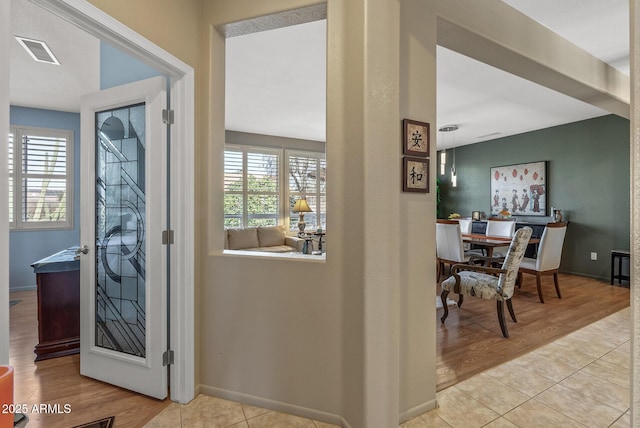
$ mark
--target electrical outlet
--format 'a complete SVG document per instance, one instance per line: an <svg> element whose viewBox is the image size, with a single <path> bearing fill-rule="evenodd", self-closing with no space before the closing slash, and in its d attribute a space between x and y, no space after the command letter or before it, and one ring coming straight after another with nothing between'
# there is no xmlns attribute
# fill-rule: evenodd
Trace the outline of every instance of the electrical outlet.
<svg viewBox="0 0 640 428"><path fill-rule="evenodd" d="M597 261L598 257L598 256L597 252L591 252L591 260L593 261Z"/></svg>

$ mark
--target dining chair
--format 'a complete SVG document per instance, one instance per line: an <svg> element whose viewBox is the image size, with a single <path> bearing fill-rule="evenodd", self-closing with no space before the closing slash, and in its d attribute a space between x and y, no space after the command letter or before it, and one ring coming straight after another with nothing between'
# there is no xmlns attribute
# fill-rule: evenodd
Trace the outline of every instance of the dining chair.
<svg viewBox="0 0 640 428"><path fill-rule="evenodd" d="M557 297L561 299L561 294L558 279L558 270L560 265L563 245L567 227L567 222L547 223L542 236L537 251L536 258L524 258L519 268L518 287L522 288L522 281L523 273L531 274L536 276L537 289L540 302L544 303L541 284L541 276L547 274L552 274L553 276Z"/></svg>
<svg viewBox="0 0 640 428"><path fill-rule="evenodd" d="M488 220L485 234L486 236L505 237L510 238L514 236L516 223L514 220L497 220ZM495 247L493 251L493 257L504 257L509 248L507 245L502 247Z"/></svg>
<svg viewBox="0 0 640 428"><path fill-rule="evenodd" d="M514 235L516 222L514 220L492 219L486 222L485 236L490 237L501 237L512 238ZM510 246L506 246L494 247L492 255L494 257L504 257L509 247ZM486 255L485 249L481 248L475 248L470 251L470 255Z"/></svg>
<svg viewBox="0 0 640 428"><path fill-rule="evenodd" d="M444 313L440 320L443 324L448 316L448 308L446 304L447 297L450 292L458 294L458 307L462 306L464 295L496 301L498 320L504 337L508 339L509 335L504 316L504 303L506 302L507 307L513 321L517 322L511 299L514 293L515 283L518 276L518 270L533 230L528 227L524 227L515 232L505 258L491 258L486 266L473 265L475 259L490 259L485 257L472 256L469 264L457 264L451 267L452 276L441 282L442 292L440 297L443 303ZM501 268L492 267L501 262Z"/></svg>
<svg viewBox="0 0 640 428"><path fill-rule="evenodd" d="M472 232L472 219L469 219L461 218L457 220L460 226L461 232L463 234L471 234Z"/></svg>
<svg viewBox="0 0 640 428"><path fill-rule="evenodd" d="M436 225L436 245L437 267L437 281L439 281L443 271L445 263L451 265L458 263L467 263L470 257L465 254L460 226L457 220L444 220L438 219Z"/></svg>
<svg viewBox="0 0 640 428"><path fill-rule="evenodd" d="M457 220L460 225L461 233L464 234L471 234L472 232L472 219L468 218L461 218ZM463 247L465 251L467 251L471 249L471 245L467 243L463 243Z"/></svg>
<svg viewBox="0 0 640 428"><path fill-rule="evenodd" d="M493 219L487 221L486 236L513 237L515 231L515 227L516 223L515 220L501 220Z"/></svg>

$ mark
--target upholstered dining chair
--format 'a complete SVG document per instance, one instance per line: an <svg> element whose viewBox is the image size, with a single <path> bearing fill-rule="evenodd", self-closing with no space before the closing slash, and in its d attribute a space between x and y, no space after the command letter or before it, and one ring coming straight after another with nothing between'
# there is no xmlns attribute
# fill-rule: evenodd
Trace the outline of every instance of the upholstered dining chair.
<svg viewBox="0 0 640 428"><path fill-rule="evenodd" d="M566 233L567 226L567 222L547 223L542 236L537 251L537 258L524 258L519 269L518 288L522 287L522 273L536 275L537 289L540 302L544 303L541 284L541 275L552 274L553 276L557 297L561 299L561 294L558 279L558 270L560 265L563 245Z"/></svg>
<svg viewBox="0 0 640 428"><path fill-rule="evenodd" d="M441 299L443 303L444 313L440 320L443 324L448 316L448 309L446 302L448 294L452 292L458 294L458 307L462 306L464 295L478 297L483 299L496 301L498 319L504 338L510 337L504 316L504 305L505 301L513 322L517 322L511 300L513 295L519 267L524 255L532 230L528 227L523 227L517 231L513 237L505 258L491 258L472 256L469 265L457 264L451 268L452 276L441 283L442 288ZM487 266L478 266L473 264L475 258L488 260ZM492 266L502 261L501 267L497 268Z"/></svg>
<svg viewBox="0 0 640 428"><path fill-rule="evenodd" d="M442 220L438 219L436 225L436 246L437 268L437 281L439 281L444 269L445 263L451 265L458 263L465 263L469 261L469 256L465 254L459 222L455 220Z"/></svg>
<svg viewBox="0 0 640 428"><path fill-rule="evenodd" d="M515 220L501 220L493 219L487 221L486 236L492 236L512 238L514 236L516 223ZM509 249L508 245L503 247L495 247L493 251L493 257L505 257L506 253Z"/></svg>
<svg viewBox="0 0 640 428"><path fill-rule="evenodd" d="M461 232L463 234L471 234L472 232L472 219L468 218L461 218L457 220L460 226Z"/></svg>
<svg viewBox="0 0 640 428"><path fill-rule="evenodd" d="M460 226L461 232L463 234L471 234L472 232L472 219L468 218L459 218L457 220ZM463 247L465 251L466 251L470 250L471 246L467 243L463 243Z"/></svg>
<svg viewBox="0 0 640 428"><path fill-rule="evenodd" d="M502 219L491 219L487 221L485 236L512 238L514 236L516 223L514 220ZM493 252L493 257L504 257L510 246L502 246L500 247L494 247ZM472 249L471 254L485 255L484 249Z"/></svg>
<svg viewBox="0 0 640 428"><path fill-rule="evenodd" d="M516 222L513 220L501 220L493 219L487 221L486 236L508 237L510 238L514 236Z"/></svg>

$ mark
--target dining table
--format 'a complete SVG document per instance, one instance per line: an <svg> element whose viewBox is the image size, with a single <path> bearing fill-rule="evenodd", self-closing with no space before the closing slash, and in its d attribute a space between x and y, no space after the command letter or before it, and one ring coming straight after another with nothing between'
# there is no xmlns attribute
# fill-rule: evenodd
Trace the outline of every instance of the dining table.
<svg viewBox="0 0 640 428"><path fill-rule="evenodd" d="M485 249L488 257L492 257L494 248L508 246L512 239L508 237L488 236L484 234L462 234L463 242L471 244L473 246L478 246ZM541 243L539 238L530 238L528 245Z"/></svg>

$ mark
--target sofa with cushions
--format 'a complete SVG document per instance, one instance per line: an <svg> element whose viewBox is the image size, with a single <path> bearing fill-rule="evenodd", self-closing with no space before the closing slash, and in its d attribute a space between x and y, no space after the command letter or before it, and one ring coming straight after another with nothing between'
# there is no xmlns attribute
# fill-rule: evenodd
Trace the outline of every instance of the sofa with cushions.
<svg viewBox="0 0 640 428"><path fill-rule="evenodd" d="M236 228L225 229L225 234L224 249L235 250L273 252L279 253L288 252L301 252L305 240L294 236L287 236L285 230L284 226L269 226L267 227L258 227Z"/></svg>

